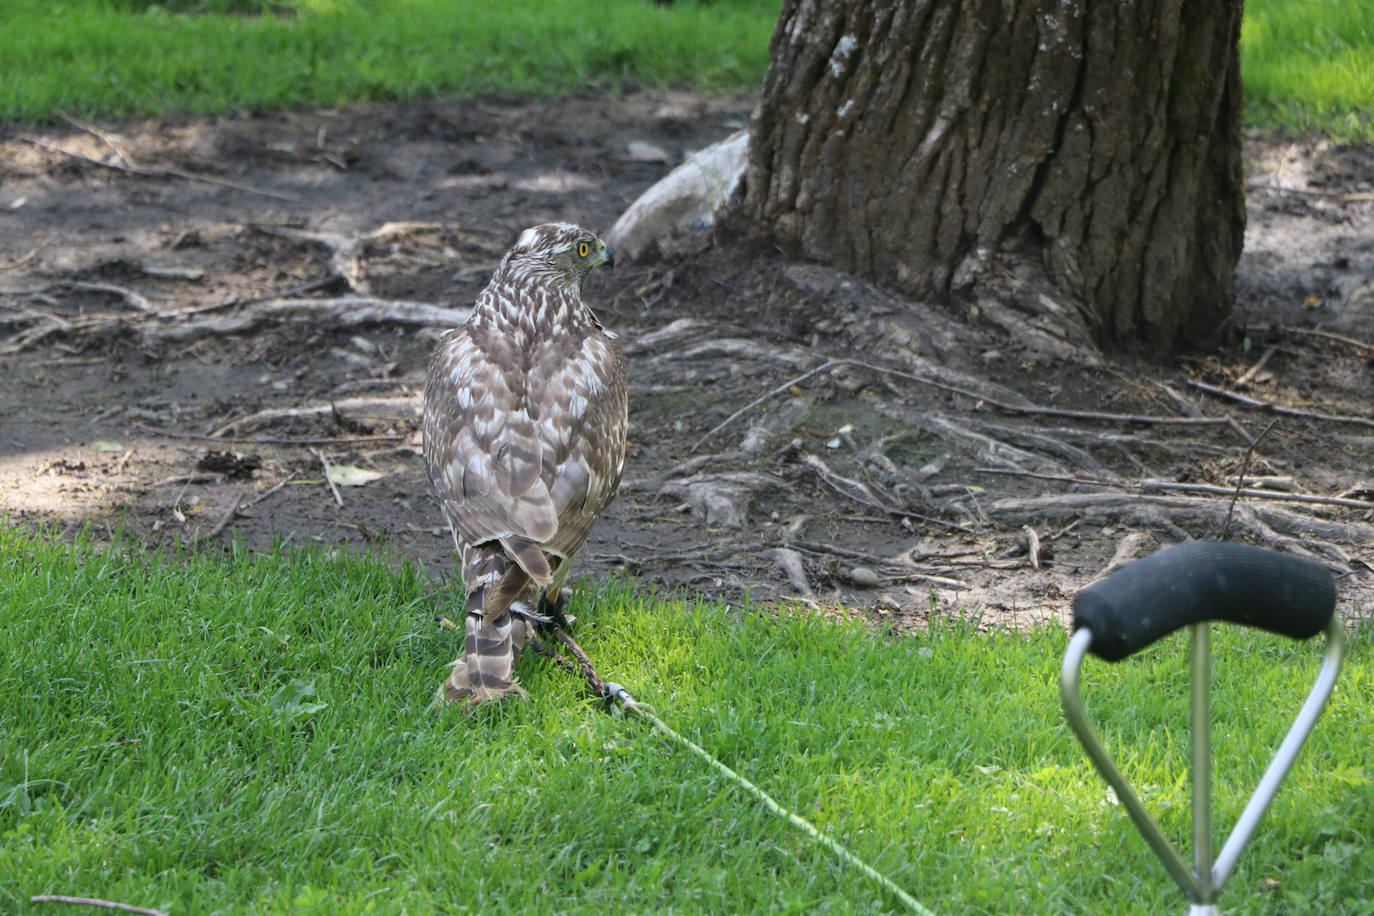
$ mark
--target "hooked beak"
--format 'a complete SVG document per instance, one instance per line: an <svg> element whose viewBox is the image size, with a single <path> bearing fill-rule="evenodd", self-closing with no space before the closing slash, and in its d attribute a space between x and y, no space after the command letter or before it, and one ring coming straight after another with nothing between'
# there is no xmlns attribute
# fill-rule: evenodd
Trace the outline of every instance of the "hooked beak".
<svg viewBox="0 0 1374 916"><path fill-rule="evenodd" d="M614 269L615 263L614 252L610 246L603 242L601 243L603 250L602 265L610 269Z"/></svg>

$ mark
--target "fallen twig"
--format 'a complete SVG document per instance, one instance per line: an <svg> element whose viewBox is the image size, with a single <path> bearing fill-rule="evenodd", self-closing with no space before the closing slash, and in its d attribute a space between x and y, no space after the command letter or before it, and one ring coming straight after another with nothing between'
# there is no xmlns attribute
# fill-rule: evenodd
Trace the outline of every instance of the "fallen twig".
<svg viewBox="0 0 1374 916"><path fill-rule="evenodd" d="M990 467L974 467L973 472L1067 483L1097 486L1122 486L1121 482L1114 479L1047 474L1021 470Z"/></svg>
<svg viewBox="0 0 1374 916"><path fill-rule="evenodd" d="M1275 346L1267 347L1261 356L1247 371L1237 378L1235 384L1243 386L1253 379L1265 366L1279 348Z"/></svg>
<svg viewBox="0 0 1374 916"><path fill-rule="evenodd" d="M297 476L297 472L293 472L269 489L242 506L244 510L250 509L271 496L280 490Z"/></svg>
<svg viewBox="0 0 1374 916"><path fill-rule="evenodd" d="M990 504L989 511L1003 523L1038 524L1081 518L1091 523L1126 524L1133 529L1161 531L1173 540L1185 540L1200 530L1219 531L1225 519L1226 505L1223 499L1196 495L1098 491L1085 493L1060 493L1003 499ZM1278 547L1303 556L1323 555L1347 566L1352 558L1340 545L1374 543L1374 525L1324 518L1306 512L1298 513L1267 499L1256 499L1236 506L1235 527L1249 541L1261 546Z"/></svg>
<svg viewBox="0 0 1374 916"><path fill-rule="evenodd" d="M339 414L346 419L353 419L342 414L341 408L374 409L394 406L419 407L420 399L416 396L396 397L363 397L333 400L326 404L294 408L270 408L240 417L223 424L207 435L217 439L245 425L255 425L276 420ZM414 419L413 411L409 418L389 417L385 419Z"/></svg>
<svg viewBox="0 0 1374 916"><path fill-rule="evenodd" d="M1160 390L1182 411L1185 416L1199 417L1203 415L1199 408L1166 383L1155 381L1155 386Z"/></svg>
<svg viewBox="0 0 1374 916"><path fill-rule="evenodd" d="M1134 485L1144 492L1178 492L1222 496L1233 496L1231 509L1237 496L1275 501L1337 506L1374 511L1374 502L1363 500L1246 488L1184 483L1155 480L1143 480ZM1222 539L1230 532L1223 526Z"/></svg>
<svg viewBox="0 0 1374 916"><path fill-rule="evenodd" d="M22 266L37 256L38 254L47 243L45 241L33 247L30 251L16 259L11 261L0 263L0 271L7 271L16 269Z"/></svg>
<svg viewBox="0 0 1374 916"><path fill-rule="evenodd" d="M218 482L224 479L226 475L219 473L195 473L197 474L179 475L166 478L154 482L148 485L151 490L163 486L177 484L202 483L211 483Z"/></svg>
<svg viewBox="0 0 1374 916"><path fill-rule="evenodd" d="M30 897L30 903L61 903L87 906L115 910L147 916L167 916L162 911L94 898L59 895L39 895Z"/></svg>
<svg viewBox="0 0 1374 916"><path fill-rule="evenodd" d="M329 466L322 451L318 449L313 450L318 459L323 469L325 481L329 488L337 505L341 508L343 507L343 501L339 490L329 474Z"/></svg>
<svg viewBox="0 0 1374 916"><path fill-rule="evenodd" d="M1365 418L1322 413L1287 407L1244 395L1194 380L1189 380L1189 386L1212 395L1229 399L1259 409L1288 416L1294 416L1323 421L1347 423L1374 428L1374 420Z"/></svg>
<svg viewBox="0 0 1374 916"><path fill-rule="evenodd" d="M21 136L16 139L39 148L104 168L145 177L160 178L172 177L213 184L288 202L299 202L300 198L296 195L267 190L232 181L171 168L151 168L130 164L113 163L69 151L58 146L32 137Z"/></svg>
<svg viewBox="0 0 1374 916"><path fill-rule="evenodd" d="M365 294L371 291L363 273L362 260L367 244L375 242L381 243L422 232L437 232L445 229L445 224L432 222L402 221L385 223L375 230L358 235L349 235L254 223L252 228L265 233L298 241L307 241L326 246L331 252L330 269L335 277L340 278L354 291ZM482 270L487 273L497 265L483 266Z"/></svg>
<svg viewBox="0 0 1374 916"><path fill-rule="evenodd" d="M59 281L51 285L54 287L108 293L119 297L140 311L158 314L159 310L144 296L133 290L112 284L80 281Z"/></svg>
<svg viewBox="0 0 1374 916"><path fill-rule="evenodd" d="M1231 522L1237 500L1241 494L1255 450L1259 443L1271 430L1277 422L1277 417L1269 423L1248 445L1242 463L1238 480L1234 489L1225 522L1221 530L1220 539L1224 541L1230 539Z"/></svg>
<svg viewBox="0 0 1374 916"><path fill-rule="evenodd" d="M282 298L258 302L234 314L192 322L180 321L163 326L150 327L144 324L141 332L146 340L188 341L202 336L245 332L270 319L304 321L330 320L341 326L375 323L387 323L422 326L454 327L466 321L470 313L469 309L449 309L422 302L380 299L369 296L345 296L331 299Z"/></svg>
<svg viewBox="0 0 1374 916"><path fill-rule="evenodd" d="M1247 190L1261 190L1285 194L1323 198L1343 202L1359 202L1374 201L1374 193L1368 192L1340 192L1321 189L1313 189L1295 188L1262 183L1250 183L1246 185Z"/></svg>
<svg viewBox="0 0 1374 916"><path fill-rule="evenodd" d="M960 580L948 577L922 573L905 573L888 577L893 584L918 581L960 590L966 590L970 588L968 584Z"/></svg>
<svg viewBox="0 0 1374 916"><path fill-rule="evenodd" d="M1152 479L1129 481L1059 475L1051 475L997 468L980 467L972 469L976 472L1021 477L1088 486L1110 487L1125 491L1154 492L1175 492L1222 496L1238 495L1269 500L1340 506L1350 508L1374 510L1374 502L1346 498L1284 492L1278 490L1182 483Z"/></svg>
<svg viewBox="0 0 1374 916"><path fill-rule="evenodd" d="M117 135L112 134L90 123L77 118L66 112L54 112L58 118L75 127L99 139L115 153L123 164L134 164L131 158L117 141Z"/></svg>
<svg viewBox="0 0 1374 916"><path fill-rule="evenodd" d="M1254 476L1228 478L1228 483L1235 485L1250 486L1255 488L1276 491L1293 492L1297 483L1292 476L1282 475L1260 475Z"/></svg>
<svg viewBox="0 0 1374 916"><path fill-rule="evenodd" d="M236 494L229 508L218 521L215 526L206 533L196 537L192 542L197 544L212 540L225 530L239 510L242 499L242 494Z"/></svg>
<svg viewBox="0 0 1374 916"><path fill-rule="evenodd" d="M264 437L217 437L205 434L188 433L160 428L131 420L131 425L168 438L191 440L308 447L317 446L392 441L402 441L408 437L400 435L380 435L345 437L301 438L296 439Z"/></svg>
<svg viewBox="0 0 1374 916"><path fill-rule="evenodd" d="M1322 330L1282 325L1275 328L1279 331L1309 336L1341 343L1354 347L1367 353L1374 352L1374 343ZM1268 330L1268 328L1261 326L1250 326L1246 330Z"/></svg>
<svg viewBox="0 0 1374 916"><path fill-rule="evenodd" d="M47 325L35 325L13 335L0 347L0 354L14 354L29 348L58 333L71 333L116 325L128 320L126 316L96 316L70 321L52 314L35 312L22 317L29 318L40 318L49 322Z"/></svg>

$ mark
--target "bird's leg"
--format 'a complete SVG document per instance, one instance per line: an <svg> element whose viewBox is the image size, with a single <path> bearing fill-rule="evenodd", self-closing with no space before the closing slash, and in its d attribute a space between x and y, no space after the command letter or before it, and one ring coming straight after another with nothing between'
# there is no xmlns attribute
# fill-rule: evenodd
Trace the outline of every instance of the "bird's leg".
<svg viewBox="0 0 1374 916"><path fill-rule="evenodd" d="M570 629L572 620L565 615L564 610L567 604L566 593L560 590L551 588L541 596L538 604L537 613L541 616L546 618L559 628L565 630Z"/></svg>
<svg viewBox="0 0 1374 916"><path fill-rule="evenodd" d="M553 635L565 645L575 657L594 694L600 698L609 700L610 694L605 681L601 677L583 649L576 642L562 627L552 626Z"/></svg>

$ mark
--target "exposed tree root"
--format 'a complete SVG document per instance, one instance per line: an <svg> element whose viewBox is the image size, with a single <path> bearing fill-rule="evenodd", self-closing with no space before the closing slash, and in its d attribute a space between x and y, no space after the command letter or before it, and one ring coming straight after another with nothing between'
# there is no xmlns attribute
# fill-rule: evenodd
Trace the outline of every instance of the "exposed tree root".
<svg viewBox="0 0 1374 916"><path fill-rule="evenodd" d="M268 321L330 321L336 328L370 324L452 327L466 320L470 310L441 308L428 303L378 299L367 296L347 296L331 299L278 299L257 303L231 315L197 321L145 325L138 330L141 340L148 344L172 341L186 342L206 335L244 333Z"/></svg>
<svg viewBox="0 0 1374 916"><path fill-rule="evenodd" d="M145 177L158 178L176 178L213 184L253 194L290 202L300 201L296 195L260 188L234 181L172 168L151 168L120 161L104 161L73 152L35 138L20 136L18 140L36 147L93 165L112 170Z"/></svg>
<svg viewBox="0 0 1374 916"><path fill-rule="evenodd" d="M374 411L388 411L394 419L414 419L421 403L419 395L392 397L362 397L337 399L327 403L291 408L277 408L261 410L232 420L219 426L207 435L212 438L218 438L247 429L282 420L334 416L349 420L359 419L359 413L375 419Z"/></svg>
<svg viewBox="0 0 1374 916"><path fill-rule="evenodd" d="M1161 530L1175 540L1219 535L1226 522L1228 508L1226 500L1122 493L1088 492L996 500L986 506L991 516L1005 523L1032 524L1078 518L1110 524L1123 522L1140 527ZM1332 521L1260 504L1238 504L1232 527L1249 542L1308 556L1317 556L1349 566L1350 557L1338 543L1363 544L1374 542L1374 524Z"/></svg>
<svg viewBox="0 0 1374 916"><path fill-rule="evenodd" d="M795 597L820 595L814 574L845 579L844 564L859 563L877 571L887 589L906 583L956 590L972 588L958 577L960 569L1055 568L1054 541L1086 522L1127 532L1112 563L1123 563L1160 542L1229 536L1311 557L1348 572L1363 546L1374 542L1374 505L1361 490L1339 495L1300 492L1301 485L1255 453L1264 437L1226 415L1210 416L1166 385L1154 384L1157 400L1180 411L1175 416L1042 407L954 365L939 365L916 356L919 371L908 372L845 357L819 358L815 351L720 335L723 329L696 319L681 319L637 339L630 352L649 363L648 373L670 375L674 366L731 358L749 366L796 366L800 370L729 414L698 439L696 448L758 411L740 446L731 451L696 456L651 478L625 483L626 493L658 494L682 501L677 507L720 533L706 556L733 563L750 554L776 571ZM751 545L748 534L760 529L749 508L765 498L764 491L795 491L798 477L736 470L768 458L808 471L839 497L897 521L921 542L962 535L984 545L982 557L940 558L925 563L865 553L800 536L811 516L799 515L777 533ZM803 448L806 415L833 387L842 396L860 390L865 374L878 378L895 396L875 399L872 409L908 429L863 444L843 428L832 442L833 458ZM1010 498L975 487L928 487L909 460L892 461L889 448L932 453L931 437L946 444L933 448L977 473L1040 480L1062 492ZM953 397L912 397L911 384ZM1195 476L1172 478L1183 467ZM815 498L797 493L797 502Z"/></svg>

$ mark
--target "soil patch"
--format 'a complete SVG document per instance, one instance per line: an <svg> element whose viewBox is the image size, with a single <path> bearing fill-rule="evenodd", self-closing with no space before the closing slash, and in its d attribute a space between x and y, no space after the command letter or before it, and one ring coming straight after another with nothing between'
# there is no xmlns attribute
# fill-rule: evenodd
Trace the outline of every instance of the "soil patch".
<svg viewBox="0 0 1374 916"><path fill-rule="evenodd" d="M1345 614L1374 612L1374 147L1249 140L1250 225L1239 277L1241 313L1230 348L1162 364L1120 354L1095 367L1050 360L977 317L899 298L843 274L752 250L719 247L685 261L637 264L593 276L584 295L627 343L632 375L632 445L622 492L578 561L584 576L624 569L648 584L730 599L799 599L827 611L855 608L904 628L950 612L1003 626L1064 619L1073 593L1108 567L1185 537L1232 536L1314 556L1339 573ZM452 570L452 549L422 471L416 418L425 364L439 329L459 318L508 244L527 226L560 219L603 229L682 156L744 126L753 100L651 92L545 103L502 99L32 130L0 130L0 502L11 524L124 527L151 542L387 544L438 574ZM323 467L373 471L361 485L328 486ZM1243 468L1248 492L1230 507Z"/></svg>

